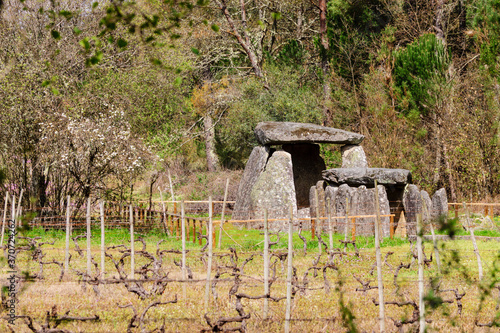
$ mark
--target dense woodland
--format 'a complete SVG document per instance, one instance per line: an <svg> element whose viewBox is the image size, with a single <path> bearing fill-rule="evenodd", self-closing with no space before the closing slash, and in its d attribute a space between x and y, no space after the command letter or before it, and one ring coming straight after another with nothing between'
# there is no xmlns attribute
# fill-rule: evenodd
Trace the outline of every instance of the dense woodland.
<svg viewBox="0 0 500 333"><path fill-rule="evenodd" d="M177 173L215 173L221 170L241 170L256 142L252 130L258 122L267 120L309 122L362 133L366 137L363 144L370 166L411 169L415 183L430 191L446 186L450 201L494 199L500 192L499 136L500 96L500 0L390 0L244 1L222 0L190 2L155 1L71 1L5 0L0 2L0 182L3 192L25 189L26 199L39 206L57 205L67 194L79 198L80 205L90 195L118 199L127 198L133 190L133 184L142 180L152 187L165 169ZM321 151L329 167L339 166L340 161L339 147L324 145Z"/></svg>

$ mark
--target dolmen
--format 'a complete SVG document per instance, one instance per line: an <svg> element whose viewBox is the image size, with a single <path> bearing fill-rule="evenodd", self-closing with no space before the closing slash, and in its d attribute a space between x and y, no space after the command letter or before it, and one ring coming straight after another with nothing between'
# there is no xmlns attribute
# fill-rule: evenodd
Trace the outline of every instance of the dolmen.
<svg viewBox="0 0 500 333"><path fill-rule="evenodd" d="M254 148L247 162L244 173L240 182L232 218L234 220L254 220L262 219L266 209L270 219L285 219L289 217L291 209L294 216L305 217L327 216L329 211L332 217L358 216L375 214L375 193L378 194L380 215L395 214L393 226L395 230L404 211L406 223L406 232L409 237L415 236L417 213L422 213L425 222L448 214L445 189L440 189L431 199L427 192L418 190L417 186L413 184L410 170L400 169L369 168L363 148L359 144L365 139L363 135L334 128L312 124L287 122L260 122L255 129L255 135L260 145ZM319 143L337 144L342 145L342 168L326 169L325 163L321 156ZM374 235L374 218L369 218L356 218L356 235ZM390 235L390 217L384 216L381 220L382 235L386 237ZM346 223L333 223L338 226L336 232L345 233ZM274 229L279 229L279 224L274 223ZM302 226L306 228L310 225L306 223ZM375 190L375 179L378 185Z"/></svg>

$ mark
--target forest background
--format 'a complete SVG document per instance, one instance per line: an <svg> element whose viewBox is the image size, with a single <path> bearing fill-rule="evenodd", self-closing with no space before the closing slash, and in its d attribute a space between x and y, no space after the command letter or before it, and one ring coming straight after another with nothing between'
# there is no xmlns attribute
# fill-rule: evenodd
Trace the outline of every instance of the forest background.
<svg viewBox="0 0 500 333"><path fill-rule="evenodd" d="M500 193L499 135L500 97L500 0L372 0L264 1L224 0L190 2L168 1L76 1L0 0L0 192L25 190L24 200L36 206L57 206L68 194L81 206L90 195L111 200L129 200L140 192L151 197L159 188L168 192L167 169L173 176L175 193L186 199L206 199L208 195L221 196L226 178L231 178L233 200L239 176L256 141L252 130L258 122L271 120L315 123L361 133L367 138L362 142L370 166L411 169L414 182L431 193L444 185L450 200L494 200ZM320 148L328 168L341 165L340 148L323 144Z"/></svg>

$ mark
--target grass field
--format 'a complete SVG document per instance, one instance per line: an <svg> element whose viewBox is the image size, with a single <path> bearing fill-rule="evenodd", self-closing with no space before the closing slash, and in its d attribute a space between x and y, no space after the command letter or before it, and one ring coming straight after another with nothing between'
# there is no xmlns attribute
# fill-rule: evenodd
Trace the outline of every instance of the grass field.
<svg viewBox="0 0 500 333"><path fill-rule="evenodd" d="M57 327L75 332L126 332L134 314L133 305L139 316L155 301L167 302L176 298L178 302L151 307L144 316L141 326L128 328L132 332L148 332L165 324L165 332L195 332L210 328L204 317L205 280L206 266L202 259L201 246L188 241L187 264L193 272L193 280L187 283L169 282L164 292L143 300L127 290L123 284L100 284L94 289L80 281L78 271L85 272L87 255L79 256L72 240L70 250L72 257L69 271L59 283L60 267L55 264L43 264L43 278L22 282L16 306L17 315L29 316L38 323L33 326L38 329L45 322L47 311L56 311L60 316L70 310L70 315L82 317L99 316L99 321L77 322L63 322ZM305 332L378 331L378 307L371 301L378 298L378 290L355 291L363 286L356 278L363 282L372 281L368 286L376 286L376 269L370 274L375 262L375 254L372 237L358 237L356 243L359 250L359 258L350 244L345 255L334 255L332 261L338 270L324 269L329 260L325 250L317 263L318 249L317 241L311 241L310 232L304 232L307 241L307 253L303 254L303 241L295 233L293 264L297 274L294 284L298 289L293 300L291 328L292 332ZM485 271L483 282L479 284L477 263L471 241L456 240L439 244L444 273L441 279L440 290L453 289L465 294L461 300L464 308L459 316L454 292L438 292L434 295L453 302L441 304L437 297L429 297L425 317L433 321L428 324L428 331L444 331L469 332L490 330L474 325L491 322L496 316L500 290L495 288L498 273L500 242L477 242ZM238 292L254 296L263 295L263 247L261 231L224 227L237 244L224 235L221 250L214 249L214 263L212 267L212 278L217 275L222 279L212 286L207 316L214 322L221 317L238 317L234 296L228 296L234 284L234 268L228 255L230 246L236 250L238 261L233 257L237 267L253 255L240 274L241 282ZM399 264L412 263L411 245L407 240L395 239L382 242L382 259L388 252L392 252L383 268L385 301L415 301L418 305L417 264L416 259L409 269L401 269L396 279L399 289L394 284L394 273ZM278 332L284 329L285 301L270 302L269 319L263 320L263 300L242 298L243 311L251 317L244 321L248 332ZM40 237L43 242L55 242L41 246L44 262L64 260L64 232L37 229L24 232L25 237ZM181 241L174 238L165 238L160 230L143 235L149 253L156 256L157 243L162 240L158 250L181 249ZM386 305L386 326L388 332L399 331L393 321L412 319L414 308L410 305L404 306ZM275 262L276 278L270 289L272 297L283 297L286 293L286 259L280 261L275 255L270 262ZM163 253L161 271L172 279L181 279L181 270L173 261L181 262L181 253ZM20 270L31 275L40 272L40 263L33 260L33 248L18 255L17 264ZM130 245L128 229L106 230L106 246ZM18 318L12 326L5 320L0 321L0 332L32 332L25 323L26 319ZM438 275L435 259L425 271L427 294L432 295L431 279ZM100 230L93 230L92 254L96 262L100 264ZM110 258L106 258L106 279L118 277L117 271ZM279 254L286 252L287 242L284 235L271 251ZM2 262L2 284L7 284L8 269L5 258ZM136 272L149 261L139 254L136 258ZM343 235L334 235L334 247L342 249ZM106 250L116 259L121 256L120 248ZM431 257L432 243L425 243L426 256ZM403 331L416 330L416 324L402 326ZM241 323L227 323L223 328L238 328ZM124 270L129 272L130 260L128 256L124 261ZM85 251L86 239L79 239L79 246ZM149 292L153 285L149 282L143 285ZM136 241L135 248L139 252L143 245ZM322 237L328 244L328 234ZM331 289L325 287L325 277ZM27 242L19 239L19 246Z"/></svg>

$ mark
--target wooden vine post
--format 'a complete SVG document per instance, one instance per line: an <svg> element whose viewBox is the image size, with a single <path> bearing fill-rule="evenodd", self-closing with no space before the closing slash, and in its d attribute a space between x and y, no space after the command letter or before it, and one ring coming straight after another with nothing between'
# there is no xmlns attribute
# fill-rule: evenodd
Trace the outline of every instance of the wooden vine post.
<svg viewBox="0 0 500 333"><path fill-rule="evenodd" d="M3 246L4 237L5 233L5 228L7 213L9 196L9 192L7 192L5 196L5 201L3 215L2 225L1 234L0 247Z"/></svg>
<svg viewBox="0 0 500 333"><path fill-rule="evenodd" d="M131 244L130 248L131 254L130 252L131 260L130 275L130 279L135 279L135 256L134 241L135 243L134 236L134 217L133 213L134 213L132 205L130 205L130 233L130 240Z"/></svg>
<svg viewBox="0 0 500 333"><path fill-rule="evenodd" d="M91 272L91 198L89 195L87 202L86 218L87 232L86 237L87 235L87 274L90 278Z"/></svg>
<svg viewBox="0 0 500 333"><path fill-rule="evenodd" d="M316 187L315 189L315 193L316 211L316 221L318 221L317 225L317 229L318 235L322 235L321 234L321 227L319 221L320 217L319 200L318 195L318 191ZM322 245L320 241L319 240L320 237L318 236L318 254L321 255L322 253Z"/></svg>
<svg viewBox="0 0 500 333"><path fill-rule="evenodd" d="M425 295L424 286L424 267L422 245L422 237L421 233L422 229L421 227L422 221L422 216L419 212L417 215L417 241L418 263L418 275L419 297L419 312L420 316L419 321L419 329L420 333L424 333L426 324L425 319L425 312L424 293Z"/></svg>
<svg viewBox="0 0 500 333"><path fill-rule="evenodd" d="M228 190L229 184L229 178L227 178L226 183L224 196L222 209L220 225L219 232L219 236L217 248L220 249L221 247L221 243L223 227L225 215L225 210L227 199Z"/></svg>
<svg viewBox="0 0 500 333"><path fill-rule="evenodd" d="M377 185L377 180L375 180L375 188L374 192L376 208L375 235L375 246L376 254L377 274L378 285L379 307L379 320L380 332L385 332L385 314L384 291L382 269L381 251L380 246L380 211L378 189Z"/></svg>
<svg viewBox="0 0 500 333"><path fill-rule="evenodd" d="M104 277L105 273L105 217L104 206L104 202L102 199L100 202L100 207L101 237L101 276Z"/></svg>
<svg viewBox="0 0 500 333"><path fill-rule="evenodd" d="M471 226L469 212L467 208L466 204L464 201L463 205L466 215L467 228L468 228L470 233L472 242L478 265L478 268L479 280L482 280L483 276L483 269L480 255L475 237L474 230L475 229Z"/></svg>
<svg viewBox="0 0 500 333"><path fill-rule="evenodd" d="M330 251L333 251L333 228L331 218L331 200L329 196L327 199L326 197L327 205L328 222L329 232L329 247ZM335 204L332 205L335 206ZM335 198L334 201L335 203Z"/></svg>
<svg viewBox="0 0 500 333"><path fill-rule="evenodd" d="M269 294L269 255L269 239L268 216L268 211L266 208L264 211L264 248L263 252L264 266L264 294L267 295ZM263 318L265 321L268 317L269 299L266 297L264 300Z"/></svg>
<svg viewBox="0 0 500 333"><path fill-rule="evenodd" d="M207 272L206 280L205 295L205 305L204 310L205 314L208 310L209 301L210 293L210 283L211 277L212 261L213 241L212 234L213 226L212 222L213 212L212 197L209 197L209 209L208 228L207 233L208 249Z"/></svg>
<svg viewBox="0 0 500 333"><path fill-rule="evenodd" d="M290 209L290 214L288 236L288 249L287 264L288 262L287 277L286 305L285 322L285 333L290 333L291 307L291 301L292 285L293 265L292 261L293 253L293 207L291 204Z"/></svg>
<svg viewBox="0 0 500 333"><path fill-rule="evenodd" d="M181 204L181 226L182 248L182 261L181 265L182 271L182 280L186 280L186 232L185 213L185 209L184 202L182 199ZM186 286L184 282L182 283L183 299L186 300Z"/></svg>
<svg viewBox="0 0 500 333"><path fill-rule="evenodd" d="M67 197L66 214L66 223L65 252L65 260L64 262L65 272L69 272L69 252L70 232L70 204L71 202L69 194Z"/></svg>

